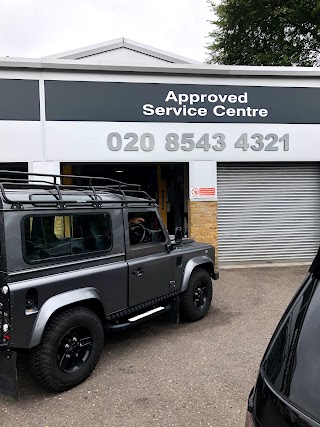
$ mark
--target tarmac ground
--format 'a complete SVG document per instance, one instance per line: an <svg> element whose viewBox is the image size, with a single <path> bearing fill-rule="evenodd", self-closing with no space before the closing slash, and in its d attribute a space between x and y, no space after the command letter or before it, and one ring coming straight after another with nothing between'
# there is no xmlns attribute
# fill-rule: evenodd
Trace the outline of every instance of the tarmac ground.
<svg viewBox="0 0 320 427"><path fill-rule="evenodd" d="M284 310L307 272L307 266L286 266L288 267L240 268L220 271L220 279L214 283L214 297L213 304L206 318L198 322L174 324L165 319L157 319L125 331L107 335L103 354L94 372L87 381L70 391L60 394L51 393L42 388L30 375L26 356L21 356L18 362L18 374L20 386L20 402L0 395L1 418L0 426L29 427L87 426L98 427L142 427L157 426L200 427L204 426L221 427L244 427L247 397L255 381L260 361L269 340Z"/></svg>

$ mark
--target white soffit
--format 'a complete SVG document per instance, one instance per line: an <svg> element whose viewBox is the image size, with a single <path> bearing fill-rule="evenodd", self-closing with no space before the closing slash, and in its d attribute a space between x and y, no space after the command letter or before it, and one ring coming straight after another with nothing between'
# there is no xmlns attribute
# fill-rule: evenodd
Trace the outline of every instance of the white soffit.
<svg viewBox="0 0 320 427"><path fill-rule="evenodd" d="M86 59L86 63L91 58L94 63L98 58L101 62L102 57L104 62L108 62L108 51L110 54L110 61L114 63L116 61L124 62L127 56L128 56L128 62L132 60L132 55L128 55L128 50L129 51L134 52L142 57L151 57L159 61L159 60L164 62L178 64L201 64L200 62L168 52L146 45L137 42L126 38L121 37L117 39L81 48L44 57L44 60L60 59L71 60L82 60ZM121 56L114 54L116 50L123 50Z"/></svg>

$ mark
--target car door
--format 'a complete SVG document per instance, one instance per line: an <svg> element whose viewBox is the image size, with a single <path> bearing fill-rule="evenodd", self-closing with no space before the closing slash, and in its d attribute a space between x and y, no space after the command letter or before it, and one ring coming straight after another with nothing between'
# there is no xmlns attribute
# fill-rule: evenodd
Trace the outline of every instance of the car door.
<svg viewBox="0 0 320 427"><path fill-rule="evenodd" d="M169 238L168 234L164 228L162 222L156 209L143 210L138 208L124 210L124 216L127 259L129 274L129 306L136 305L170 293L175 290L175 282L173 281L172 264L172 252L167 249Z"/></svg>

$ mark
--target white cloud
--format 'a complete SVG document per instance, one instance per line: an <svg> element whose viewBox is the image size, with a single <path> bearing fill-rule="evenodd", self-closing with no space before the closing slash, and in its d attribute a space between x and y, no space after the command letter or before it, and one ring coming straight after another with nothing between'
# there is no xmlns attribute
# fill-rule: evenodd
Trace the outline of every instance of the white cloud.
<svg viewBox="0 0 320 427"><path fill-rule="evenodd" d="M53 0L10 0L10 2L0 0L1 19L0 32L0 56L38 57L106 41L120 37L124 37L165 50L201 61L205 60L206 54L207 36L210 30L210 24L206 21L213 18L206 0Z"/></svg>

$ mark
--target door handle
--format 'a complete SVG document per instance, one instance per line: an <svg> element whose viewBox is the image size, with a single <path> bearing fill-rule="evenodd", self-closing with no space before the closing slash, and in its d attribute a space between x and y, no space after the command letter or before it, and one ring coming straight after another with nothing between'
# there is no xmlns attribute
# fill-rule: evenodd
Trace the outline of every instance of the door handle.
<svg viewBox="0 0 320 427"><path fill-rule="evenodd" d="M140 277L144 272L145 271L141 268L139 268L135 271L132 271L132 274L134 274L138 277Z"/></svg>

